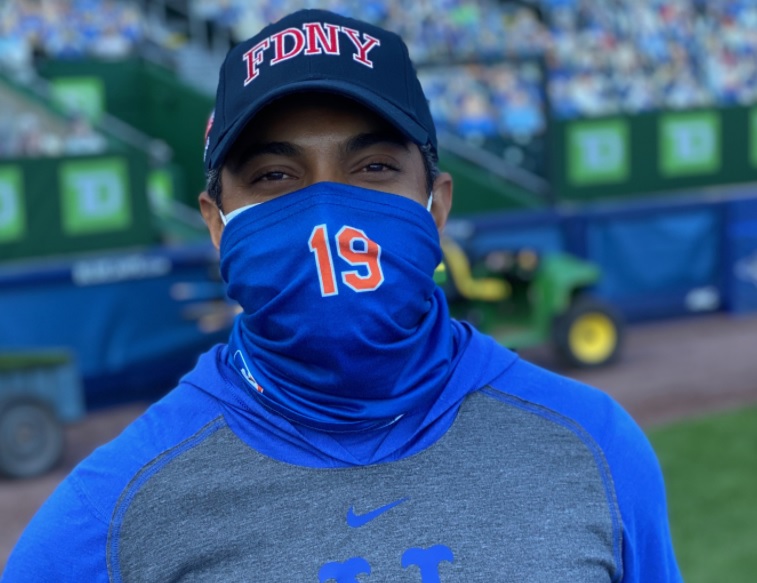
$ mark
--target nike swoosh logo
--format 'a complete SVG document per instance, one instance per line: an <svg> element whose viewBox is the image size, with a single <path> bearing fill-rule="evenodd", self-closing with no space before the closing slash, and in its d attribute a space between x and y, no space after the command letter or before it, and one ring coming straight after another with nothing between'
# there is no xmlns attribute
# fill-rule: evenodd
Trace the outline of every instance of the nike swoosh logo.
<svg viewBox="0 0 757 583"><path fill-rule="evenodd" d="M354 528L358 528L364 525L407 500L407 498L403 498L371 511L360 515L356 514L354 510L354 506L349 508L347 515L347 522L350 527Z"/></svg>

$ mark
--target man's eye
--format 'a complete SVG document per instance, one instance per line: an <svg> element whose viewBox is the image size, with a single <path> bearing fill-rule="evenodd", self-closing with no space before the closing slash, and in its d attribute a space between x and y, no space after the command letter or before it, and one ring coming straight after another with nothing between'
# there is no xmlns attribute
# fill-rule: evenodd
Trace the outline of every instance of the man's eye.
<svg viewBox="0 0 757 583"><path fill-rule="evenodd" d="M365 171L370 172L381 172L391 170L397 171L397 168L388 164L380 162L369 163L365 168Z"/></svg>
<svg viewBox="0 0 757 583"><path fill-rule="evenodd" d="M256 178L253 182L264 181L279 181L284 179L288 176L285 172L279 171L274 171L272 172L268 172Z"/></svg>

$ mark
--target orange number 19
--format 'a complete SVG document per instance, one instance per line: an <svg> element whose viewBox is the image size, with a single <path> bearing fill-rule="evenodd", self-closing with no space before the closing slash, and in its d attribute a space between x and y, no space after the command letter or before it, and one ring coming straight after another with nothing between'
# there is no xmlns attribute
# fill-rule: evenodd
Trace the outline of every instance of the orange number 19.
<svg viewBox="0 0 757 583"><path fill-rule="evenodd" d="M367 273L362 274L357 270L348 270L341 273L342 282L356 292L374 291L383 283L384 279L380 261L381 247L369 238L362 230L348 226L343 226L335 237L336 246L339 256L352 267L364 266ZM315 226L308 241L310 251L314 253L322 297L338 294L336 277L326 224Z"/></svg>

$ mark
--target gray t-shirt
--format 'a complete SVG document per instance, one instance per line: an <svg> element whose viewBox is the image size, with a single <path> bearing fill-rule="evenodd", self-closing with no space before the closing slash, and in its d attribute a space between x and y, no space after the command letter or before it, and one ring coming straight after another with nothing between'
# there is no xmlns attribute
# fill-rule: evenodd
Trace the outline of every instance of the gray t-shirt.
<svg viewBox="0 0 757 583"><path fill-rule="evenodd" d="M108 556L111 579L127 582L181 581L214 582L244 581L393 582L610 582L619 574L620 516L606 464L571 428L480 392L468 397L451 429L433 447L395 463L340 469L301 468L264 457L242 443L220 418L176 447L183 450L165 463L159 457L146 469L147 479L139 473L120 501L109 534Z"/></svg>

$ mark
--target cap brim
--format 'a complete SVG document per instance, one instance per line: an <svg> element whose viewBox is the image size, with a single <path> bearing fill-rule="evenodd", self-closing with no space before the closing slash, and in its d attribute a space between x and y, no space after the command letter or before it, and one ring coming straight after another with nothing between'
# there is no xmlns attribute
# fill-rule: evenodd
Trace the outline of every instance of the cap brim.
<svg viewBox="0 0 757 583"><path fill-rule="evenodd" d="M317 92L325 92L345 96L356 101L385 119L410 140L420 146L427 144L430 140L428 133L421 125L410 116L389 102L374 93L354 84L330 79L320 79L303 81L282 86L249 103L240 116L234 121L227 132L221 136L216 147L209 155L209 168L220 168L234 143L247 125L260 110L278 98L296 93Z"/></svg>

